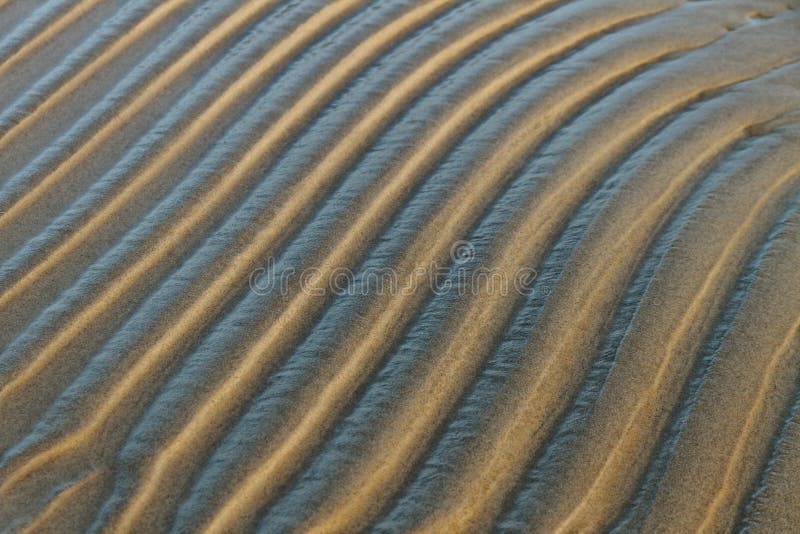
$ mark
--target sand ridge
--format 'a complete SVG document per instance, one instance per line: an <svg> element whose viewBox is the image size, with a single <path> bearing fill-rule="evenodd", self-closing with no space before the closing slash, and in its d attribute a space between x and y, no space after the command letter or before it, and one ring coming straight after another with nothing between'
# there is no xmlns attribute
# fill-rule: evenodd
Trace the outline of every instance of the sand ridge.
<svg viewBox="0 0 800 534"><path fill-rule="evenodd" d="M485 532L493 528L555 533L619 530L723 532L791 525L794 518L799 327L797 304L797 210L800 203L800 17L796 3L774 0L509 0L469 1L267 0L55 0L24 10L18 0L0 0L6 34L0 39L0 118L0 453L0 528L22 532L345 532L364 531ZM657 254L661 258L640 291L600 388L588 392L587 376L641 267ZM331 283L345 272L359 279L377 264L410 291L336 291ZM266 264L314 275L260 292L253 277ZM571 419L577 396L590 396L591 409L584 419ZM520 340L510 327L523 313L535 318ZM442 271L458 292L454 297L431 282ZM491 378L496 386L481 400L476 384ZM558 430L576 420L571 439L556 441ZM492 272L472 285L457 276ZM554 472L558 483L545 487L535 481ZM700 381L699 356L711 351Z"/></svg>

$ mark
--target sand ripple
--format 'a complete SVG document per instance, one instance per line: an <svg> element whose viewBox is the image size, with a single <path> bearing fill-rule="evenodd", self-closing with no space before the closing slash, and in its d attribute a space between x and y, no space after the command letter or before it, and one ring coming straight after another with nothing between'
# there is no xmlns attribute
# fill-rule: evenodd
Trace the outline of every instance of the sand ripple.
<svg viewBox="0 0 800 534"><path fill-rule="evenodd" d="M375 3L367 0L0 0L0 530L12 532L408 532L795 531L800 507L800 135L800 12L797 0L395 0Z"/></svg>

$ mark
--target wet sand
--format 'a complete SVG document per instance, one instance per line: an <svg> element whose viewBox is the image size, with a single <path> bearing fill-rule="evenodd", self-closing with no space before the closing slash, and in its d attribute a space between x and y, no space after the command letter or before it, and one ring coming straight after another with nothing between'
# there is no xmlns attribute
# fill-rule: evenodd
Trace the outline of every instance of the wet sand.
<svg viewBox="0 0 800 534"><path fill-rule="evenodd" d="M393 0L385 3L362 0L0 0L0 528L10 532L520 532L740 531L793 532L798 511L800 356L800 5L794 0Z"/></svg>

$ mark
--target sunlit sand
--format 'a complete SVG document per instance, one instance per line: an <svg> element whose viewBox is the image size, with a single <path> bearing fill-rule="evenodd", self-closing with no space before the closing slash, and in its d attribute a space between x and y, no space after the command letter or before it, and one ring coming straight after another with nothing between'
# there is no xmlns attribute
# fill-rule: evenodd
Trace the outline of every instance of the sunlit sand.
<svg viewBox="0 0 800 534"><path fill-rule="evenodd" d="M795 532L800 516L800 107L800 4L795 0L507 0L465 1L273 0L0 0L0 530L11 532L591 532Z"/></svg>

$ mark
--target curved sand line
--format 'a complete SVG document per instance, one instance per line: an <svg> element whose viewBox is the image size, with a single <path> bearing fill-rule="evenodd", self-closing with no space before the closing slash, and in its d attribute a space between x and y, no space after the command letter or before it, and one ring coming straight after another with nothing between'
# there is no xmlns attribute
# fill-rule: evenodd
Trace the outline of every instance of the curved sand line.
<svg viewBox="0 0 800 534"><path fill-rule="evenodd" d="M780 436L775 458L769 467L762 487L758 488L755 498L748 506L743 526L750 531L759 533L774 532L789 532L800 521L800 499L795 491L797 475L800 470L800 426L797 421L796 401L785 429ZM792 222L794 232L792 238L797 247L796 229L800 220L796 216Z"/></svg>
<svg viewBox="0 0 800 534"><path fill-rule="evenodd" d="M471 325L482 324L503 326L510 311L509 298L488 291L481 294L474 308L468 309L456 328L450 344L443 347L437 359L438 364L428 372L428 378L403 406L395 421L387 426L403 429L402 435L393 435L391 431L376 441L374 457L364 461L351 482L339 496L333 496L305 528L324 531L357 528L377 510L376 502L386 498L401 479L400 473L418 456L449 405L455 402L474 374L474 370L487 350L486 345L494 336L484 331L476 332ZM575 183L581 173L567 180L551 182L562 186L545 199L533 205L537 207L509 239L510 250L499 255L500 260L492 266L501 272L514 273L520 267L537 263L530 259L534 254L519 248L520 241L539 245L547 240L535 237L550 227L555 229L557 221L548 211L549 206L567 210L561 191L577 194ZM692 93L701 94L715 88L714 81L722 86L749 77L736 69L742 65L730 61L731 72L716 72L718 78L695 79L674 89L665 84L660 86L658 91L677 90L672 102L668 99L661 105L650 102L645 111L651 120L626 116L634 128L617 143L621 150L651 121L691 99ZM722 40L702 51L706 53L728 53L735 55L733 43ZM578 157L570 160L587 169L591 157ZM613 157L615 153L606 147L605 153L595 153L595 160ZM595 171L582 173L588 178L598 176ZM547 217L543 220L536 216L540 212ZM785 31L790 31L789 24L784 24ZM785 62L778 57L774 58L780 64ZM702 60L695 65L701 69Z"/></svg>
<svg viewBox="0 0 800 534"><path fill-rule="evenodd" d="M677 508L682 510L681 517L671 519L675 527L708 532L728 531L732 528L741 502L757 477L760 464L756 459L765 457L771 438L777 431L782 413L794 394L797 375L800 338L800 286L797 266L800 259L796 228L789 227L789 231L774 243L732 331L728 335L724 346L717 355L709 376L703 384L700 396L685 426L644 528L652 530ZM765 316L763 309L781 302L778 311ZM787 160L800 159L795 152L783 155ZM707 474L698 481L696 473L701 469Z"/></svg>
<svg viewBox="0 0 800 534"><path fill-rule="evenodd" d="M79 531L87 528L92 518L86 511L85 501L96 501L100 499L104 488L99 482L102 478L102 471L93 471L59 493L35 519L21 529L20 534L29 534L51 532L56 533L65 530Z"/></svg>
<svg viewBox="0 0 800 534"><path fill-rule="evenodd" d="M179 55L224 17L224 8L208 9L201 0L193 0L166 14L141 38L131 43L102 68L92 70L93 74L79 84L69 83L71 78L97 59L102 61L103 53L126 35L157 7L157 0L134 0L115 10L108 1L79 22L78 28L71 30L4 77L0 77L0 137L13 129L13 142L0 141L0 196L4 203L14 194L19 194L26 187L25 180L34 180L52 161L53 154L66 145L75 146L97 118L105 113L112 113L124 103L125 94L134 94L137 83L147 84L149 74L163 70L166 63ZM36 235L36 226L29 221L37 215L49 222L54 213L39 208L47 205L47 199L63 197L64 187L54 187L19 220L3 230L12 236L31 227L28 236ZM176 85L139 115L114 139L135 139L140 130L139 125L154 116L153 111L170 100L180 86L186 86L188 76L184 76ZM0 242L0 258L4 258L21 245L21 241L12 239L7 243ZM86 187L95 171L83 177L72 176L59 185L80 184ZM97 166L110 151L106 149L97 153L99 157L89 162L89 167ZM40 106L48 101L47 114L42 114ZM57 92L58 106L50 97ZM70 91L59 88L68 83ZM21 122L25 123L25 128L15 128ZM35 121L27 120L33 112ZM201 68L213 60L200 63Z"/></svg>
<svg viewBox="0 0 800 534"><path fill-rule="evenodd" d="M241 112L263 84L279 73L309 39L309 25L313 29L319 18L311 17L308 25L301 25L300 31L288 36L262 57L240 82L221 95L214 95L205 113L195 123L175 125L173 116L165 127L160 121L149 134L150 138L162 136L152 148L153 157L131 164L127 157L145 158L139 145L134 146L119 163L103 175L104 187L91 189L43 231L50 239L40 240L31 248L26 247L3 264L2 284L8 289L0 295L0 318L9 320L12 332L0 332L0 346L17 335L42 311L42 307L69 287L86 267L90 266L134 224L153 209L153 204L163 203L162 196L179 184L179 173L192 168L192 159L214 142L214 131ZM223 166L206 179L223 180L226 170ZM330 27L316 27L316 36L321 38ZM208 213L205 225L212 226L216 220ZM171 215L177 219L181 216L173 205ZM143 253L140 248L130 252L133 257ZM43 197L33 208L49 200ZM336 16L337 10L322 10ZM98 242L104 242L106 247L97 247ZM196 165L206 165L206 158ZM217 142L225 143L225 136Z"/></svg>
<svg viewBox="0 0 800 534"><path fill-rule="evenodd" d="M315 33L311 33L305 26L298 28L296 39L285 39L280 47L271 50L245 72L212 104L126 184L124 188L110 199L109 203L98 210L76 231L68 236L64 242L55 247L43 261L33 266L0 296L0 309L11 306L14 299L32 288L82 245L86 246L116 214L125 209L147 185L156 180L168 165L180 156L190 143L223 117L233 103L244 94L251 92L273 74L312 37L326 28L312 18L307 24ZM272 151L263 151L268 142L273 146L279 146L295 132L357 72L362 69L386 47L447 6L455 3L455 0L439 0L424 4L405 16L394 21L386 28L363 42L338 64L338 68L344 70L344 74L331 72L316 84L283 115L255 146L262 150L262 158ZM331 25L339 14L334 12L334 16L326 23ZM228 188L239 185L235 181ZM256 153L255 148L251 148L250 153ZM285 46L287 41L293 46Z"/></svg>
<svg viewBox="0 0 800 534"><path fill-rule="evenodd" d="M250 150L251 157L245 157L238 174L225 177L228 181L223 183L223 191L214 188L206 197L206 202L222 205L223 195L249 177L249 171L264 163L256 156L275 155L270 152L265 152L265 148L281 145L283 139L299 128L318 107L349 79L354 75L387 46L441 9L452 3L452 1L428 3L412 11L408 15L397 20L358 47L339 64L341 69L333 69L296 102L262 137ZM32 381L49 362L46 358L57 358L59 353L58 349L49 351L40 351L28 367L0 391L0 398L7 400L11 392L31 387ZM194 218L187 221L178 219L184 226L176 228L180 233L172 240L180 245L191 230L197 232L196 225L193 229L190 224L208 224L209 210L196 209ZM262 73L256 69L251 77L257 81ZM118 209L123 209L125 202L113 206ZM0 401L4 410L13 408ZM86 240L91 239L92 234L88 233ZM145 270L143 274L153 274ZM269 67L271 62L264 62Z"/></svg>
<svg viewBox="0 0 800 534"><path fill-rule="evenodd" d="M182 315L177 323L140 358L106 402L106 409L99 412L71 438L65 438L61 445L39 453L0 484L0 493L13 486L16 480L59 457L58 449L78 451L77 444L91 442L114 419L116 403L127 403L132 389L151 388L153 375L170 361L163 358L175 352L186 340L186 332L198 331L198 322L208 323L208 312L194 310L219 309L238 287L238 281L250 271L258 258L269 252L263 246L275 246L287 233L287 226L297 221L299 214L308 209L321 194L320 184L331 183L339 173L334 170L348 164L356 148L362 145L415 95L423 89L425 81L431 82L441 76L443 67L452 64L489 38L502 32L536 14L546 2L533 2L503 13L500 17L477 27L427 60L408 76L365 115L339 143L340 149L331 151L297 186L298 192L290 196L290 202L279 207L275 217L275 225L262 229L249 247L233 260L230 266L187 312ZM57 357L64 344L96 320L97 312L119 295L125 286L130 287L135 278L150 274L152 266L141 260L137 265L126 273L78 318L35 358L43 365ZM264 152L260 143L269 138L265 136L244 156L227 180L234 181L237 173L246 173L251 165L258 162L255 155ZM167 236L178 245L182 242L193 220L181 219L181 226ZM151 257L166 256L174 245L165 239L160 242ZM219 190L202 200L206 204L220 202ZM197 219L209 211L201 204L194 212Z"/></svg>
<svg viewBox="0 0 800 534"><path fill-rule="evenodd" d="M664 427L666 411L659 406L671 406L666 399L672 399L680 390L691 363L682 355L695 353L714 313L737 271L730 266L741 265L745 254L754 247L759 230L766 231L770 219L767 215L796 182L796 166L778 180L770 173L765 176L775 180L746 214L707 273L696 293L685 305L685 312L665 341L643 328L640 332L660 341L651 349L664 357L649 387L636 402L629 417L620 422L624 427L619 440L611 444L611 450L602 457L596 439L591 443L592 454L606 459L582 500L576 505L570 505L572 511L557 528L564 533L577 528L600 528L614 517L619 502L609 502L608 495L624 495L625 490L630 493L637 471L641 469L659 429ZM636 380L646 383L646 372L640 372ZM615 383L611 382L607 387L608 395L613 395ZM626 465L624 472L613 470L622 463ZM748 206L743 197L738 203L743 207ZM549 525L548 518L544 518L541 525ZM620 351L624 355L628 349L627 344ZM709 243L699 250L710 250ZM684 263L684 278L689 278ZM661 415L656 417L655 409L661 410ZM750 189L746 194L753 198L753 193ZM628 343L635 343L634 338L628 338ZM637 347L637 353L641 354L642 347ZM581 447L589 449L588 442ZM656 405L655 398L663 401ZM634 388L627 386L628 392ZM610 433L607 425L606 434Z"/></svg>
<svg viewBox="0 0 800 534"><path fill-rule="evenodd" d="M626 180L626 184L600 216L571 261L551 300L555 309L545 310L538 326L540 341L531 348L532 358L550 360L566 367L558 376L551 375L551 388L569 396L586 368L606 317L611 313L651 238L695 182L702 177L702 170L719 155L744 136L751 125L766 121L797 104L783 94L770 95L771 101L759 102L759 92L767 85L800 79L797 72L794 76L771 77L754 86L746 88L727 102L723 99L717 107L707 104L698 109L700 115L686 130L686 134L665 145L637 166L637 172ZM494 502L495 510L517 481L516 477L535 454L547 434L527 420L526 413L545 408L553 414L564 409L549 404L536 389L525 390L537 379L536 374L524 373L514 379L504 413L496 418L492 427L485 432L486 440L470 452L471 464L448 489L447 495L455 501L452 507L441 505L435 518L426 522L425 528L433 532L446 528L458 528L468 524L485 525L494 517L484 509ZM662 176L674 177L664 184ZM531 367L538 370L541 361Z"/></svg>
<svg viewBox="0 0 800 534"><path fill-rule="evenodd" d="M32 124L42 119L49 110L55 108L64 97L75 91L97 74L112 61L117 58L158 27L168 17L188 5L191 0L168 0L149 13L125 33L121 35L100 54L92 59L53 91L38 102L23 119L15 123L12 127L0 132L0 150L8 150L18 135L23 132Z"/></svg>
<svg viewBox="0 0 800 534"><path fill-rule="evenodd" d="M13 101L1 130L0 249L0 462L0 530L18 532L317 531L593 531L636 528L648 531L793 531L796 496L800 312L797 299L800 77L797 0L494 0L456 6L459 0L316 1L228 0L221 2L56 0L28 4L0 1L1 31L0 90ZM466 238L479 248L481 261L469 267L514 279L519 269L542 268L536 296L501 292L491 275L456 299L429 288L432 267L452 264L452 245ZM361 296L335 293L327 281L341 270L375 266L392 266L402 291ZM246 295L249 274L277 255L282 266L316 266L317 277L268 296Z"/></svg>
<svg viewBox="0 0 800 534"><path fill-rule="evenodd" d="M220 48L227 41L237 35L242 28L263 15L280 0L254 0L245 4L231 14L178 59L147 84L105 123L98 126L80 146L65 158L50 164L52 168L43 176L25 190L6 195L0 202L0 229L12 222L17 214L22 212L44 194L50 186L65 179L78 168L93 151L107 141L111 135L139 113L190 68L214 50ZM326 9L333 10L342 5L345 0L339 0Z"/></svg>
<svg viewBox="0 0 800 534"><path fill-rule="evenodd" d="M81 245L98 238L103 224L113 220L114 215L133 202L143 187L159 177L159 173L170 161L179 156L192 139L199 136L223 114L238 96L253 89L275 72L317 35L362 1L347 0L332 4L307 21L307 25L301 25L294 34L267 53L226 92L193 123L183 131L180 138L157 157L101 210L88 220L86 225L47 257L44 262L30 270L25 277L0 296L0 312L13 313L15 301L25 290L34 291L48 271L64 262L70 261L68 254ZM26 367L0 388L0 412L14 410L18 402L9 405L9 399L22 389L37 386L32 381L56 359L69 341L62 338L60 344L42 348ZM210 212L197 210L194 221L183 219L183 237L190 230L198 231L189 225L201 218L207 224L211 222ZM149 266L143 273L153 277L153 269ZM225 199L222 194L213 199L218 203ZM209 195L210 198L220 191L216 190Z"/></svg>
<svg viewBox="0 0 800 534"><path fill-rule="evenodd" d="M19 47L15 50L7 57L0 60L0 76L5 75L9 70L26 57L45 44L56 35L66 29L87 12L97 5L102 0L79 0L67 10L29 39L21 43Z"/></svg>
<svg viewBox="0 0 800 534"><path fill-rule="evenodd" d="M327 30L327 24L334 24L343 13L341 9L352 9L358 2L351 1L338 3L338 9L321 12L319 18L313 17L277 47L270 50L235 82L208 108L194 121L182 131L178 138L168 145L120 191L110 199L109 203L88 219L80 228L57 247L40 263L31 267L20 280L9 287L0 297L0 309L7 309L15 304L15 299L25 292L30 291L61 263L72 260L68 255L98 236L102 228L129 204L135 200L144 187L158 178L170 162L178 158L191 142L200 136L226 113L235 100L252 91L272 75L317 35Z"/></svg>
<svg viewBox="0 0 800 534"><path fill-rule="evenodd" d="M471 95L464 97L457 109L421 140L420 149L411 154L403 165L384 181L388 184L378 191L363 215L352 222L336 246L320 264L320 279L324 279L337 268L352 262L352 258L362 255L365 246L374 239L374 233L384 226L393 206L401 205L404 197L413 189L414 184L479 115L516 84L536 70L552 55L574 46L577 42L564 42L561 38L556 49L543 48L539 53L518 62L478 87ZM281 347L288 346L298 337L298 329L289 325L306 323L326 302L312 291L298 293L283 313L255 343L245 356L230 380L217 388L187 427L174 441L164 455L156 458L151 482L143 491L149 498L132 498L130 516L139 518L143 508L150 507L162 483L176 484L186 471L185 464L195 454L200 454L211 441L210 435L220 426L223 413L216 410L215 406L241 405L253 392L258 377L269 371L282 353ZM317 434L330 409L317 407L309 422L304 422L300 434L305 435L311 430ZM473 206L478 198L485 201L492 197L481 183L467 189L471 192L471 199L462 199L461 205ZM258 486L264 493L266 484L273 488L281 482L268 468L258 476L259 482L250 482L249 487ZM594 24L587 31L587 35L575 34L575 41L592 38L625 21L618 20L597 29ZM458 233L440 232L436 246L432 247L440 257ZM334 398L341 402L349 397L346 392L355 387L351 384L344 389L338 388L343 396L325 395L329 404ZM296 444L281 447L285 455L290 448L292 457L301 451L295 448L299 440L291 439ZM363 378L369 368L363 359L359 359L358 371ZM485 174L481 174L484 184L497 188ZM278 464L287 461L272 457ZM221 530L235 528L228 525Z"/></svg>

